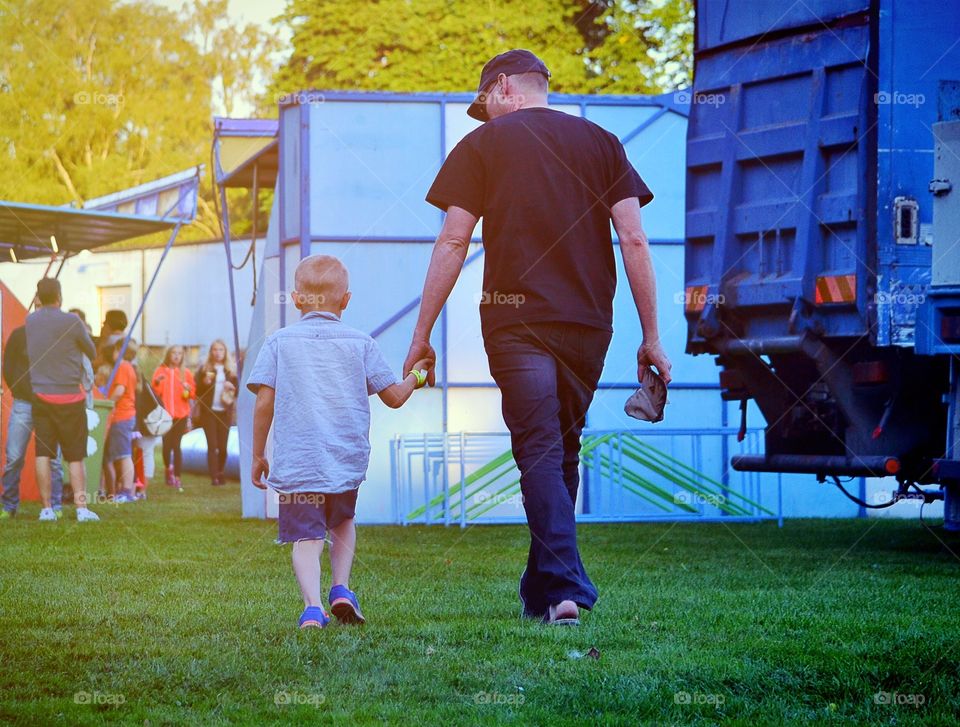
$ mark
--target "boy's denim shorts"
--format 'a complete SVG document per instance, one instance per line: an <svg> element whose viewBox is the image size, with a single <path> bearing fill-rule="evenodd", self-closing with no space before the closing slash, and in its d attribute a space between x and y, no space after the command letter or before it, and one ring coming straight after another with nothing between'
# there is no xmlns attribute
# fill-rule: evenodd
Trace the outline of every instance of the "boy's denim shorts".
<svg viewBox="0 0 960 727"><path fill-rule="evenodd" d="M328 529L336 527L355 516L358 488L347 492L332 494L315 492L293 493L276 493L279 503L278 526L278 541L282 543L292 543L301 540L318 540L324 538Z"/></svg>

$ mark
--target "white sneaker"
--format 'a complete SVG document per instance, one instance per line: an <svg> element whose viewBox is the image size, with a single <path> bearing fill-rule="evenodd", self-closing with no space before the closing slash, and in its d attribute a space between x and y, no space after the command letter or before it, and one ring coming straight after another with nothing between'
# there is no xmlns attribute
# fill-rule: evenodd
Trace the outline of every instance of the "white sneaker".
<svg viewBox="0 0 960 727"><path fill-rule="evenodd" d="M39 521L56 521L57 519L55 511L51 508L43 508L39 515Z"/></svg>
<svg viewBox="0 0 960 727"><path fill-rule="evenodd" d="M86 522L99 521L100 519L98 515L87 508L77 508L76 513L78 522Z"/></svg>

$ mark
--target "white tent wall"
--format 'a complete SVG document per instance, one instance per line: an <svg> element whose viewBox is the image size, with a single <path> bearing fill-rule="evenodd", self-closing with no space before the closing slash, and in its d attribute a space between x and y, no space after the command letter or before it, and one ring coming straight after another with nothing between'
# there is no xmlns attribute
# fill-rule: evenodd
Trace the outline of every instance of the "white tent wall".
<svg viewBox="0 0 960 727"><path fill-rule="evenodd" d="M164 346L176 343L188 346L206 347L213 338L220 337L232 345L233 338L224 247L222 241L200 244L178 243L171 248L148 299L142 318L135 327L134 338L150 346ZM102 323L101 289L124 289L129 308L126 312L131 322L163 252L160 248L91 252L71 258L64 264L59 276L63 292L64 307L82 309L96 336ZM46 270L47 261L32 260L18 263L0 263L0 278L25 306L30 304L38 282ZM256 260L234 274L241 348L246 347L246 338L252 318L252 308L249 304L253 290L251 264L259 270L262 262L262 240L258 244ZM250 240L239 240L232 244L233 259L239 264L249 250Z"/></svg>
<svg viewBox="0 0 960 727"><path fill-rule="evenodd" d="M175 343L207 346L212 338L222 338L233 349L233 331L224 244L175 246L167 256L145 308L147 327L145 341L150 345L167 345ZM262 264L263 239L257 243L256 259L247 263L243 269L233 273L241 350L246 347L253 309L250 303L253 294L252 263L258 271ZM231 254L235 265L239 265L247 253L250 245L249 241L238 241L231 244ZM162 250L150 249L145 252L147 279L159 262Z"/></svg>
<svg viewBox="0 0 960 727"><path fill-rule="evenodd" d="M246 386L247 377L266 337L280 328L280 308L283 303L279 279L278 206L271 208L266 239L263 246L263 261L259 271L259 291L250 319L246 350L237 400L237 418L239 449L239 465L241 480L241 508L243 517L262 518L276 516L276 505L266 492L255 487L252 483L251 473L252 461L252 425L255 397Z"/></svg>

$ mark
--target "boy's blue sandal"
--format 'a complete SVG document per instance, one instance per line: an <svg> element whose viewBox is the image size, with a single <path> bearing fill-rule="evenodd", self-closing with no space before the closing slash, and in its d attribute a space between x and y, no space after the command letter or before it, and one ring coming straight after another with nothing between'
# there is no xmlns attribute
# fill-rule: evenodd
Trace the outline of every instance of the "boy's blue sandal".
<svg viewBox="0 0 960 727"><path fill-rule="evenodd" d="M365 620L361 612L356 595L343 585L336 585L331 588L328 598L332 613L341 623L348 624L364 624Z"/></svg>
<svg viewBox="0 0 960 727"><path fill-rule="evenodd" d="M317 628L323 628L329 623L330 617L322 607L314 606L305 608L299 619L299 627L302 629L314 627Z"/></svg>

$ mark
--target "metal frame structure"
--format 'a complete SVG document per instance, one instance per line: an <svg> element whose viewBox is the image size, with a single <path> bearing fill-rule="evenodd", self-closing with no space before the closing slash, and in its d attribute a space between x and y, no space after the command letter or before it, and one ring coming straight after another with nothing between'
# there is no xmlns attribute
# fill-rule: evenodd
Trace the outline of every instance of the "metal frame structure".
<svg viewBox="0 0 960 727"><path fill-rule="evenodd" d="M161 267L182 226L195 219L199 189L199 179L203 169L201 165L141 185L86 201L82 207L37 205L0 201L0 249L9 249L12 261L47 256L51 258L43 275L48 275L59 257L60 262L53 277L58 277L67 259L83 251L162 230L171 230L162 254L124 339L120 355L102 392L108 392Z"/></svg>
<svg viewBox="0 0 960 727"><path fill-rule="evenodd" d="M259 185L273 184L275 191L273 206L276 213L278 253L274 275L280 291L285 290L288 274L287 252L295 245L301 259L311 253L312 243L385 243L434 244L434 236L387 235L313 234L310 217L311 173L309 153L310 105L330 102L373 103L417 103L436 104L439 112L439 153L442 160L447 154L447 104L464 105L473 100L473 94L349 92L303 91L280 99L278 119L216 119L212 157L227 254L227 263L232 278L233 264L229 251L230 223L225 188L238 187L256 191ZM620 134L621 142L628 143L656 122L672 112L686 118L689 106L684 99L673 94L657 96L600 96L551 94L550 103L556 106L576 106L585 117L589 107L657 107L632 128ZM449 435L449 396L452 389L493 389L496 385L487 381L452 381L447 370L449 333L448 309L445 305L438 321L437 346L440 362L436 384L441 397L441 431ZM375 338L382 336L418 307L421 298L417 294L367 331ZM221 147L232 137L246 137L251 141L249 158L231 167L221 155ZM719 390L719 384L677 381L670 386L673 391ZM677 238L651 239L653 245L683 246L684 240ZM726 404L717 397L722 431L729 425ZM473 248L465 261L466 268L482 257L484 250ZM288 179L282 167L287 162L299 167L299 176ZM630 384L600 383L599 390L630 389ZM287 307L281 306L278 317L281 327L287 323ZM296 134L292 146L284 146L284 134ZM239 352L239 335L233 308L235 344ZM727 437L722 437L723 457L727 459ZM294 210L291 220L284 212ZM481 242L480 238L473 238L473 245ZM587 481L591 475L589 468L585 473Z"/></svg>
<svg viewBox="0 0 960 727"><path fill-rule="evenodd" d="M279 169L281 162L280 120L216 118L214 126L214 174L221 203L221 214L230 280L236 351L240 350L233 290L229 213L225 193L227 187L249 188L256 195L258 184L276 182L277 195L272 204L284 210L289 192ZM301 259L309 254L313 242L397 243L434 244L435 237L367 236L360 237L311 235L309 221L310 182L307 138L309 130L307 115L310 103L337 102L397 103L410 102L438 104L440 112L440 158L446 158L446 105L471 103L475 95L467 93L409 93L322 91L312 90L289 94L279 101L280 110L299 105L299 143L301 178L299 194L300 229L297 235L288 234L283 214L278 215L279 229L279 256L278 275L279 289L283 290L287 275L285 251L292 245L298 245ZM625 145L669 112L687 117L687 104L678 101L674 94L651 96L549 94L551 105L576 105L584 116L587 106L657 106L661 107L620 139ZM221 163L219 138L249 136L276 137L277 142L268 144L235 169L225 170ZM447 372L448 314L444 305L439 322L439 347L441 367L437 379L437 388L441 389L443 430L447 432L448 410L448 391L452 388L493 388L494 384L486 382L449 382ZM368 332L376 339L419 305L421 296L416 296ZM671 385L674 390L719 389L719 385L677 382ZM653 245L683 245L683 239L651 239ZM469 266L483 255L482 248L469 255L463 266ZM269 173L266 182L257 176L259 167L266 167ZM280 308L280 324L286 326L286 309ZM625 386L601 385L601 388L630 388ZM470 243L481 243L480 238L473 238ZM725 407L722 421L726 425Z"/></svg>
<svg viewBox="0 0 960 727"><path fill-rule="evenodd" d="M632 430L584 429L584 451L581 455L583 477L581 489L582 512L577 516L578 522L645 522L650 521L753 522L774 519L783 527L782 478L780 474L740 473L738 483L731 484L725 470L719 480L699 471L704 464L703 447L705 438L727 440L738 435L737 428L716 429L654 429ZM503 449L488 443L510 437L506 432L459 432L395 436L391 448L391 464L393 509L396 522L405 525L459 525L462 529L471 524L516 524L524 522L523 516L484 515L484 509L473 515L468 514L467 498L485 490L482 484L469 493L470 478L490 461L497 464L498 471L490 481L505 477L512 481L488 497L495 498L508 490L511 495L519 488L515 462L503 456L490 460L490 455ZM686 483L677 485L673 493L684 493L690 496L719 494L731 507L716 507L717 513L705 514L703 505L690 508L681 497L675 512L650 499L664 514L612 514L591 512L591 488L605 485L621 511L626 511L627 493L643 495L630 487L630 470L624 465L621 438L661 440L678 437L690 438L690 465ZM762 430L749 431L739 447L744 452L757 451L761 446ZM776 486L775 511L764 505L764 491ZM712 492L700 489L698 482L720 485Z"/></svg>

